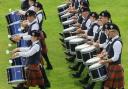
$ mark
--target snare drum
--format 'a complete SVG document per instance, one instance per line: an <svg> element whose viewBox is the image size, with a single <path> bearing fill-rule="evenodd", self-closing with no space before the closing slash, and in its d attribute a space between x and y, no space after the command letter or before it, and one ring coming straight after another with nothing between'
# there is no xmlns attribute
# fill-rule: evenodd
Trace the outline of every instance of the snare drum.
<svg viewBox="0 0 128 89"><path fill-rule="evenodd" d="M85 39L83 38L76 38L74 39L73 39L69 41L70 49L70 54L75 55L76 54L75 49L75 47L84 43L85 43Z"/></svg>
<svg viewBox="0 0 128 89"><path fill-rule="evenodd" d="M19 65L25 65L26 63L27 58L21 57L13 59L12 60L12 66Z"/></svg>
<svg viewBox="0 0 128 89"><path fill-rule="evenodd" d="M90 47L85 48L80 51L82 56L83 62L83 63L87 61L89 59L90 59L95 55L96 55L97 48L96 50L95 46L91 45L93 46L88 46Z"/></svg>
<svg viewBox="0 0 128 89"><path fill-rule="evenodd" d="M12 24L8 26L8 33L11 35L13 35L21 33L21 26L19 22L18 23Z"/></svg>
<svg viewBox="0 0 128 89"><path fill-rule="evenodd" d="M86 61L85 65L88 67L93 64L98 62L100 59L99 57L94 57Z"/></svg>
<svg viewBox="0 0 128 89"><path fill-rule="evenodd" d="M19 15L17 12L17 11L13 12L12 12L6 15L6 19L9 25L10 24L24 19L24 16L23 15Z"/></svg>
<svg viewBox="0 0 128 89"><path fill-rule="evenodd" d="M74 15L71 13L67 13L61 16L61 20L62 22L66 21Z"/></svg>
<svg viewBox="0 0 128 89"><path fill-rule="evenodd" d="M78 36L71 36L64 39L64 40L66 47L67 52L71 52L70 51L69 41L72 39L78 38Z"/></svg>
<svg viewBox="0 0 128 89"><path fill-rule="evenodd" d="M72 32L76 30L76 27L70 27L68 28L63 30L63 34L64 38L71 36L70 32Z"/></svg>
<svg viewBox="0 0 128 89"><path fill-rule="evenodd" d="M28 41L26 40L21 39L17 44L17 47L28 47L29 45L28 46Z"/></svg>
<svg viewBox="0 0 128 89"><path fill-rule="evenodd" d="M69 28L71 24L72 25L74 22L74 20L73 19L66 21L62 22L64 29Z"/></svg>
<svg viewBox="0 0 128 89"><path fill-rule="evenodd" d="M107 70L105 65L98 63L96 63L92 65L89 67L89 74L92 79L92 81L103 81L107 79Z"/></svg>
<svg viewBox="0 0 128 89"><path fill-rule="evenodd" d="M78 63L79 62L84 62L82 60L82 56L80 51L85 48L91 46L86 43L85 44L79 45L75 47L76 55Z"/></svg>
<svg viewBox="0 0 128 89"><path fill-rule="evenodd" d="M56 8L58 8L58 11L59 13L67 9L68 8L68 4L63 4L61 5L60 5Z"/></svg>
<svg viewBox="0 0 128 89"><path fill-rule="evenodd" d="M8 68L7 69L8 83L11 84L17 84L22 83L26 81L25 70L24 71L24 66L20 65L18 66L12 66Z"/></svg>

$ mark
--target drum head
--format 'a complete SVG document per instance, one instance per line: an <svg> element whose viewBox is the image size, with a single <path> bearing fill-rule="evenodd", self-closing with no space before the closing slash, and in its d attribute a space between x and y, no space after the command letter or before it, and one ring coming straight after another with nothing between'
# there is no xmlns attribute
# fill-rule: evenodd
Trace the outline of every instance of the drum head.
<svg viewBox="0 0 128 89"><path fill-rule="evenodd" d="M69 27L69 28L63 30L64 34L66 32L70 32L75 30L77 28L73 27Z"/></svg>
<svg viewBox="0 0 128 89"><path fill-rule="evenodd" d="M90 46L81 50L81 53L88 53L94 51L96 48L94 46Z"/></svg>
<svg viewBox="0 0 128 89"><path fill-rule="evenodd" d="M90 66L89 69L90 70L96 69L103 66L104 65L99 63L99 62L97 63L96 63Z"/></svg>
<svg viewBox="0 0 128 89"><path fill-rule="evenodd" d="M69 41L71 44L76 43L80 43L86 40L83 38L76 38L74 39L73 39Z"/></svg>
<svg viewBox="0 0 128 89"><path fill-rule="evenodd" d="M71 36L64 39L65 43L66 42L70 40L78 37L79 36Z"/></svg>
<svg viewBox="0 0 128 89"><path fill-rule="evenodd" d="M90 65L95 63L99 61L101 59L99 57L95 57L93 58L92 58L86 61L86 65Z"/></svg>
<svg viewBox="0 0 128 89"><path fill-rule="evenodd" d="M85 44L79 45L74 48L76 49L74 50L79 51L85 48L91 46L86 43Z"/></svg>

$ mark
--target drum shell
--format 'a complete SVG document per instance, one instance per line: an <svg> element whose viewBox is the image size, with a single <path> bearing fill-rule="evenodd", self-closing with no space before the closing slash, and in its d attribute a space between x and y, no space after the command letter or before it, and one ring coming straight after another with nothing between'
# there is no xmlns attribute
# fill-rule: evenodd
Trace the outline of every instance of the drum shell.
<svg viewBox="0 0 128 89"><path fill-rule="evenodd" d="M21 65L26 65L27 58L21 57L13 59L12 60L12 65L11 63L12 66Z"/></svg>
<svg viewBox="0 0 128 89"><path fill-rule="evenodd" d="M76 29L75 27L70 27L68 28L63 30L63 34L64 38L72 36L73 35L69 32L73 32L77 30Z"/></svg>
<svg viewBox="0 0 128 89"><path fill-rule="evenodd" d="M89 59L93 58L95 54L96 55L97 54L97 50L95 49L91 50L87 52L86 51L84 52L85 49L89 49L87 48L83 49L81 51L83 62L85 65L84 61L85 62Z"/></svg>
<svg viewBox="0 0 128 89"><path fill-rule="evenodd" d="M26 79L25 73L24 66L12 66L8 68L7 67L7 71L8 83L11 84L16 84L23 83L27 80Z"/></svg>
<svg viewBox="0 0 128 89"><path fill-rule="evenodd" d="M12 12L8 14L5 16L8 24L12 24L13 23L24 19L25 17L25 16L17 14L16 10L15 12Z"/></svg>
<svg viewBox="0 0 128 89"><path fill-rule="evenodd" d="M21 33L21 26L19 22L18 23L12 24L8 26L7 25L8 30L8 34L13 35Z"/></svg>
<svg viewBox="0 0 128 89"><path fill-rule="evenodd" d="M29 41L21 39L17 44L17 47L29 47L29 46L31 43ZM30 43L30 44L29 45L29 43Z"/></svg>
<svg viewBox="0 0 128 89"><path fill-rule="evenodd" d="M68 37L64 39L64 42L66 46L66 49L69 53L70 49L69 41L72 39L78 38L78 36L70 36L72 37Z"/></svg>
<svg viewBox="0 0 128 89"><path fill-rule="evenodd" d="M76 55L78 63L79 62L83 62L81 52L80 51L85 48L89 46L89 44L88 46L85 42L85 44L79 45L75 47Z"/></svg>
<svg viewBox="0 0 128 89"><path fill-rule="evenodd" d="M99 64L100 63L97 63L93 64L93 65L89 67L89 74L93 82L94 81L103 81L107 79L107 72L106 65ZM98 64L100 65L98 66L92 67L95 65L97 65Z"/></svg>
<svg viewBox="0 0 128 89"><path fill-rule="evenodd" d="M77 46L85 43L86 42L85 39L79 38L75 38L77 39L81 39L81 41L78 40L78 42L73 42L74 39L69 41L70 49L70 54L75 55L76 55L75 48Z"/></svg>

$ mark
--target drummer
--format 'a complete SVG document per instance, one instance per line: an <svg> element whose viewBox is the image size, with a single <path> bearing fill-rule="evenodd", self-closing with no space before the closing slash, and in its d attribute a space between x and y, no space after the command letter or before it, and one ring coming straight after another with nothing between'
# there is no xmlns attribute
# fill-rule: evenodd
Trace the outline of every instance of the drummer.
<svg viewBox="0 0 128 89"><path fill-rule="evenodd" d="M30 36L31 31L35 30L40 31L40 29L38 21L36 17L36 12L31 10L28 10L26 13L26 15L28 22L24 22L23 25L24 26L28 26L28 31L26 33L20 34L12 38L13 40L17 42L21 40L21 39L26 40L30 40L31 38L31 34ZM45 75L44 77L44 78L46 81L45 82L48 87L50 87L50 83L47 77L45 74L45 70L44 70L42 65L42 70L44 75ZM47 61L48 57L46 54L45 54L44 59L45 57ZM31 43L32 42L29 42L29 46ZM50 68L52 67L51 65ZM42 46L42 45L41 44L41 46ZM43 48L43 50L44 50L44 49Z"/></svg>
<svg viewBox="0 0 128 89"><path fill-rule="evenodd" d="M116 24L113 24L109 25L109 32L108 34L110 35L108 35L111 40L111 42L109 46L109 48L107 51L106 49L108 58L107 60L101 60L100 63L104 64L108 64L108 78L105 82L104 87L104 89L108 89L112 88L116 89L116 88L120 89L124 89L124 71L122 66L121 63L122 48L123 46L122 41L120 37L120 32L118 26Z"/></svg>
<svg viewBox="0 0 128 89"><path fill-rule="evenodd" d="M26 13L26 11L31 10L35 11L34 10L34 5L36 1L37 0L28 0L29 8L24 11L23 10L19 10L19 13L23 15L27 14Z"/></svg>
<svg viewBox="0 0 128 89"><path fill-rule="evenodd" d="M47 68L45 68L49 70L53 69L53 68L49 60L49 56L48 58L46 43L45 44L46 33L44 32L44 28L42 28L42 26L44 18L46 19L46 16L44 12L42 4L38 2L36 2L35 5L35 10L37 14L37 19L39 23L40 30L42 34L42 36L40 40L40 41L42 48L42 52L41 52L44 58L47 63Z"/></svg>
<svg viewBox="0 0 128 89"><path fill-rule="evenodd" d="M40 88L41 89L45 89L44 84L44 80L42 74L40 70L40 66L39 66L41 57L40 54L41 50L40 51L40 47L41 49L39 39L40 35L40 32L36 30L34 30L30 32L32 44L30 47L18 48L14 49L12 52L13 56L12 54L12 59L19 57L27 57L28 59L26 62L26 73L27 81L25 85L23 86L26 87L35 87L37 84Z"/></svg>

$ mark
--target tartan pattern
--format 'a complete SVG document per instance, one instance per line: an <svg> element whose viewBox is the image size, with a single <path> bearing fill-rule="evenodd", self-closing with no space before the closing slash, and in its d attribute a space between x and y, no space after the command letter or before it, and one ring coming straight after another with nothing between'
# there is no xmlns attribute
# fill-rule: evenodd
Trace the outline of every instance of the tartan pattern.
<svg viewBox="0 0 128 89"><path fill-rule="evenodd" d="M45 42L45 38L43 34L43 32L41 32L40 40L41 46L41 50L42 54L45 53L47 53L47 47Z"/></svg>
<svg viewBox="0 0 128 89"><path fill-rule="evenodd" d="M105 82L105 85L103 86L110 88L123 88L124 86L124 75L123 66L122 68L121 64L118 64L114 65L109 65L108 68L108 78Z"/></svg>
<svg viewBox="0 0 128 89"><path fill-rule="evenodd" d="M29 86L35 87L37 85L44 85L43 75L42 75L39 65L36 65L35 64L27 66L26 72L26 76L27 80L26 85Z"/></svg>

